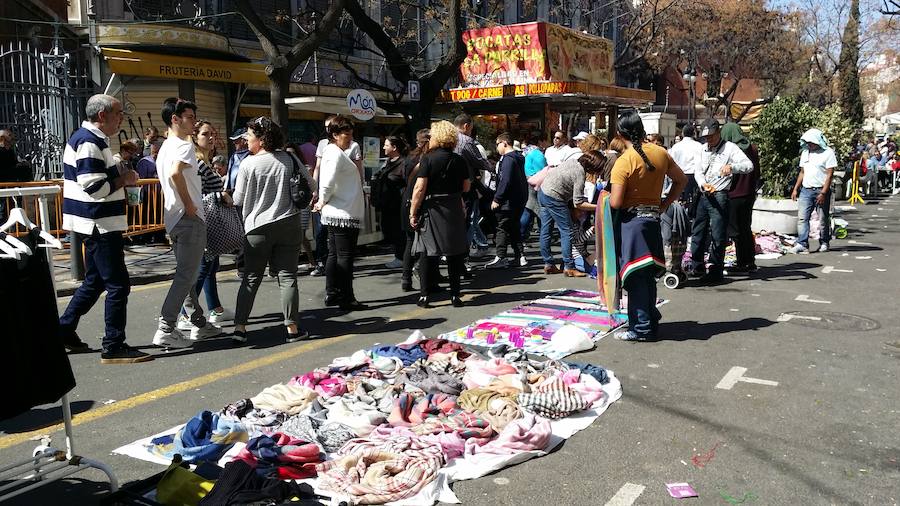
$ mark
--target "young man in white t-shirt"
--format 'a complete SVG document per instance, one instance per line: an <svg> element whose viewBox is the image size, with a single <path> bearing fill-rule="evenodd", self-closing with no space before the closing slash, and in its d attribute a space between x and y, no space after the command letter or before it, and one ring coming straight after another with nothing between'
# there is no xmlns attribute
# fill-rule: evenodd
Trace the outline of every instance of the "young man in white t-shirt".
<svg viewBox="0 0 900 506"><path fill-rule="evenodd" d="M828 146L822 132L816 129L809 129L801 138L804 147L800 159L800 173L792 193L792 199L798 201L798 240L790 252L803 254L809 252L809 221L813 211L818 211L820 218L819 241L819 253L828 251L831 234L830 215L831 182L837 162L834 150Z"/></svg>
<svg viewBox="0 0 900 506"><path fill-rule="evenodd" d="M202 182L198 172L198 164L191 137L196 119L196 105L189 101L176 98L167 98L162 105L162 119L168 127L168 135L158 153L156 162L158 175L164 198L164 218L166 230L170 237L176 259L175 276L162 306L158 329L153 339L153 344L161 347L182 348L192 346L192 341L221 334L221 329L207 321L202 308L197 301L196 283L206 243L207 233L202 202ZM185 336L176 324L182 305L190 318L190 336Z"/></svg>
<svg viewBox="0 0 900 506"><path fill-rule="evenodd" d="M328 255L327 238L327 227L321 225L321 217L320 213L315 212L312 214L313 220L314 235L316 243L316 249L315 253L316 265L309 275L313 276L320 276L324 275L324 262ZM315 190L318 195L318 185L320 168L325 149L329 142L327 136L319 141L315 153L316 162L312 173L312 177L316 183ZM357 142L352 141L349 148L345 149L345 153L356 164L360 175L360 179L364 180L363 160L360 146ZM326 118L324 123L326 130L335 115L331 115Z"/></svg>

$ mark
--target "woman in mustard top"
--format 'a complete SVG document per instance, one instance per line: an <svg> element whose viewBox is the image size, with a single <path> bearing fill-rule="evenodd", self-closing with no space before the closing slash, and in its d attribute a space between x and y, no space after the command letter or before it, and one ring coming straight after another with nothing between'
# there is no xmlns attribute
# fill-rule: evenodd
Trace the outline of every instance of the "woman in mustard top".
<svg viewBox="0 0 900 506"><path fill-rule="evenodd" d="M648 142L640 116L635 112L621 116L618 121L618 135L628 147L616 161L610 179L610 206L614 211L614 226L620 283L627 293L628 329L616 334L616 338L623 340L651 340L656 338L660 314L656 307L656 277L666 270L659 216L681 193L686 183L686 177L664 148ZM660 199L666 175L672 180L673 185L666 198Z"/></svg>

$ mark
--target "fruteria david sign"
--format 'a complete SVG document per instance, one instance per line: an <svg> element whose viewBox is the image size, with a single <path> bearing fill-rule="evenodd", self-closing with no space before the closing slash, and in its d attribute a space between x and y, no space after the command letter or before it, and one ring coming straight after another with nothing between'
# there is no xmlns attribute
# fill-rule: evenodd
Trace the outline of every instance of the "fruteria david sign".
<svg viewBox="0 0 900 506"><path fill-rule="evenodd" d="M369 91L362 89L353 89L347 96L347 104L350 114L355 118L362 121L367 121L372 119L376 116L377 104L376 99Z"/></svg>

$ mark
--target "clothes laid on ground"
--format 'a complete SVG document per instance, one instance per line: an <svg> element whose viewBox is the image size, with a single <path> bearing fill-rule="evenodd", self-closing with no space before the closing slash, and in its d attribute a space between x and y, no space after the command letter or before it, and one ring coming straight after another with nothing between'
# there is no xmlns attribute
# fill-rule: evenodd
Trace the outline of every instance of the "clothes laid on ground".
<svg viewBox="0 0 900 506"><path fill-rule="evenodd" d="M299 506L314 504L320 504L312 500L316 498L310 485L262 477L257 474L252 466L243 461L238 460L226 464L222 473L210 492L199 502L199 506L224 506L250 504L259 501L273 501L277 503L299 497L300 502L290 502Z"/></svg>
<svg viewBox="0 0 900 506"><path fill-rule="evenodd" d="M403 500L405 504L432 504L449 493L446 480L475 478L511 463L543 455L559 442L585 427L622 393L617 379L600 366L531 359L522 348L503 343L491 350L491 358L446 339L427 339L418 332L395 346L362 350L263 390L259 395L231 403L215 415L205 411L176 434L198 448L188 456L219 456L226 471L209 495L232 501L241 494L298 493L264 480L273 477L285 479L315 478L316 491L346 504L376 504ZM567 291L542 301L537 311L577 312L592 305L582 301L593 293ZM153 439L157 462L172 455L174 436ZM253 439L230 447L223 444L241 429ZM377 350L419 358L405 367L398 356L380 357ZM587 410L581 417L565 418L570 414ZM341 384L346 390L339 394L332 386ZM259 423L262 416L268 417L264 426Z"/></svg>
<svg viewBox="0 0 900 506"><path fill-rule="evenodd" d="M18 238L32 250L32 255L24 255L18 260L10 258L0 259L0 321L3 325L4 349L1 378L7 389L0 411L0 420L10 418L37 406L56 402L75 386L75 379L59 331L59 319L56 296L52 283L48 260L44 249L38 246L43 241L38 237L39 229L34 229L28 234Z"/></svg>
<svg viewBox="0 0 900 506"><path fill-rule="evenodd" d="M179 453L185 462L216 461L220 458L237 442L244 442L248 441L248 435L243 425L233 419L206 411L202 411L188 422L184 427L173 435L162 436L152 440L153 451L169 459Z"/></svg>

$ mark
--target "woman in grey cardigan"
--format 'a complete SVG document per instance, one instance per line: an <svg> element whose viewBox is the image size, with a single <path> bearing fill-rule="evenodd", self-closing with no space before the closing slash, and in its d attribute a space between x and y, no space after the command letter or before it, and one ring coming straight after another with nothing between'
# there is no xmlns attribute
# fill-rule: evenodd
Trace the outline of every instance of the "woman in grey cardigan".
<svg viewBox="0 0 900 506"><path fill-rule="evenodd" d="M238 293L234 320L235 324L233 340L246 342L246 327L255 297L267 265L277 273L277 281L280 288L284 324L287 329L287 343L308 338L309 333L299 327L299 298L297 280L297 261L301 247L301 210L294 205L290 193L290 178L296 168L311 182L307 169L289 153L281 150L284 140L280 126L267 117L259 117L248 123L246 137L251 155L241 163L233 197L234 204L242 207L245 233L244 249L245 273Z"/></svg>

